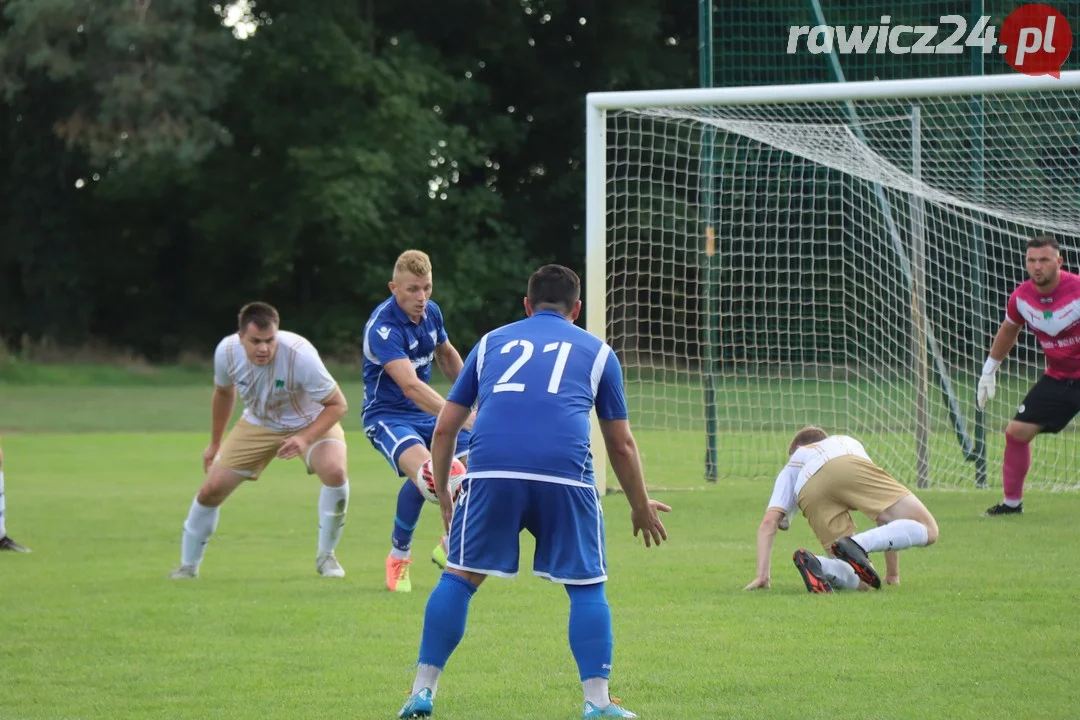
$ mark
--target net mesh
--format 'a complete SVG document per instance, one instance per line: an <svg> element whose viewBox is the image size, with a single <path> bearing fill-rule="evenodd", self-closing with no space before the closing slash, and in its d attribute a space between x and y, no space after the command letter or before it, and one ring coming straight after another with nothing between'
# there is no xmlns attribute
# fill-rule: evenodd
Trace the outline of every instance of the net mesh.
<svg viewBox="0 0 1080 720"><path fill-rule="evenodd" d="M811 423L861 438L876 461L909 485L921 478L934 487L974 488L981 435L974 405L974 386L1011 290L1024 280L1024 242L1035 234L1054 233L1066 246L1066 269L1080 228L1079 96L1070 91L827 103L681 107L607 113L607 337L626 365L628 394L645 461L700 477L708 462L707 438L716 437L716 475L740 477L773 476L795 429ZM1025 331L998 377L998 393L985 412L989 483L999 486L1003 429L1045 364L1031 333ZM1035 442L1028 488L1074 488L1080 481L1080 448L1075 427Z"/></svg>

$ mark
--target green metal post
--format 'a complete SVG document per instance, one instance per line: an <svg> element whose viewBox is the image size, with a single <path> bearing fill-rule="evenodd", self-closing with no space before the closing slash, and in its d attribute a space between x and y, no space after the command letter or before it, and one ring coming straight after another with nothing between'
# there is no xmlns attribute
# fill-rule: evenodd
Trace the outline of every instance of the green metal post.
<svg viewBox="0 0 1080 720"><path fill-rule="evenodd" d="M973 223L971 256L972 260L972 315L975 320L974 335L977 343L982 342L987 335L986 321L984 310L987 291L985 262L986 248L982 224ZM971 131L971 179L977 203L983 198L985 137L983 97L975 94L971 101L972 120ZM977 409L975 414L973 451L977 488L987 487L987 454L984 412ZM978 47L972 49L971 75L984 75L984 55ZM975 24L984 12L983 0L972 0L971 22Z"/></svg>
<svg viewBox="0 0 1080 720"><path fill-rule="evenodd" d="M716 211L715 155L716 149L716 129L708 125L702 132L701 147L700 190L705 247L702 256L705 308L706 331L704 341L702 376L706 434L705 475L706 482L716 482L718 477L717 448L718 425L717 420L717 368L719 348L719 276L715 229ZM699 61L700 83L702 87L713 87L714 52L713 33L713 0L699 0Z"/></svg>

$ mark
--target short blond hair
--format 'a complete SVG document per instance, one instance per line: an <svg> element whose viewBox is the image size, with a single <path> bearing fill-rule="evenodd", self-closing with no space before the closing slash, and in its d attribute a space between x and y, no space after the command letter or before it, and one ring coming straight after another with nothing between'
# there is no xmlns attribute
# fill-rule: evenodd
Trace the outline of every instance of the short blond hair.
<svg viewBox="0 0 1080 720"><path fill-rule="evenodd" d="M828 436L828 432L817 426L806 426L798 431L795 435L789 447L789 456L794 453L796 449L803 446L813 444L825 440Z"/></svg>
<svg viewBox="0 0 1080 720"><path fill-rule="evenodd" d="M423 251L410 249L402 253L395 262L394 269L394 275L403 272L407 272L419 277L423 277L431 274L432 268L430 257Z"/></svg>

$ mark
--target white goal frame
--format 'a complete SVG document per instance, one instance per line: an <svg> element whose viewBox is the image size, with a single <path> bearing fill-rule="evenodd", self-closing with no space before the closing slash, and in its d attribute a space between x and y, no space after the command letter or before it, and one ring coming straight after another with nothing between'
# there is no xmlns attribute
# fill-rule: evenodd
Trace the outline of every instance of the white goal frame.
<svg viewBox="0 0 1080 720"><path fill-rule="evenodd" d="M585 294L587 330L607 342L607 260L607 111L682 106L719 106L831 102L1003 94L1013 92L1036 92L1080 89L1080 71L1061 72L1060 77L1013 74L929 79L801 84L727 88L704 88L637 91L593 92L586 95L586 210L585 227L586 253ZM608 460L594 413L592 443L597 489L605 493Z"/></svg>

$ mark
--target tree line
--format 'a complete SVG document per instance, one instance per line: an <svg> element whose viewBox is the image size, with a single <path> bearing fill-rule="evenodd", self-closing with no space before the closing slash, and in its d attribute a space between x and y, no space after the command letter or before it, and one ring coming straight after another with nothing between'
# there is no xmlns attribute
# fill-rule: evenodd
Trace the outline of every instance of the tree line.
<svg viewBox="0 0 1080 720"><path fill-rule="evenodd" d="M443 3L273 0L218 4L180 0L4 0L0 9L0 336L8 347L47 340L65 347L95 341L164 361L186 351L204 352L231 327L239 305L257 297L278 305L286 327L305 333L329 354L353 349L367 314L385 295L392 261L401 250L417 246L433 256L437 298L465 348L484 330L517 317L525 279L538 263L557 260L583 271L584 96L588 91L691 86L697 83L697 6L671 0L448 0Z"/></svg>

